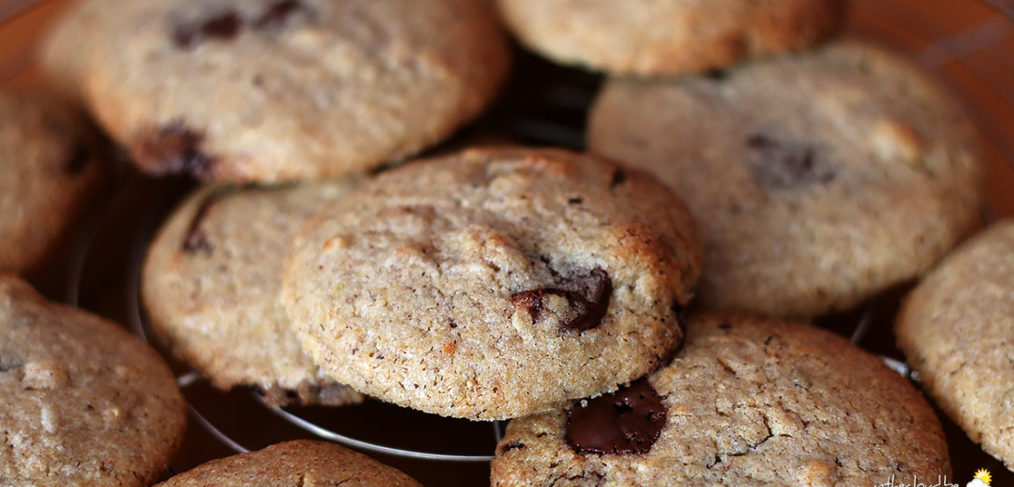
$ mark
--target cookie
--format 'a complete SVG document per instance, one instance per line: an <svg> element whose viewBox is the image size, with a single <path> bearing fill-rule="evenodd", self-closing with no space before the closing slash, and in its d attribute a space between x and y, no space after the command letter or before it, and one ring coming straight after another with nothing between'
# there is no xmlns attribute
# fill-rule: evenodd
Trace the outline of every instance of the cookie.
<svg viewBox="0 0 1014 487"><path fill-rule="evenodd" d="M1014 221L1006 220L998 223L960 247L931 272L906 298L897 318L896 331L898 344L913 369L918 372L923 386L943 410L961 426L971 439L1010 468L1014 468L1014 334Z"/></svg>
<svg viewBox="0 0 1014 487"><path fill-rule="evenodd" d="M306 351L334 377L359 391L397 404L441 415L487 420L515 417L547 409L564 400L608 391L661 365L682 339L677 313L688 301L698 276L701 251L691 219L679 199L650 177L598 158L561 150L475 149L442 158L418 161L383 174L347 196L310 221L293 244L285 269L283 299Z"/></svg>
<svg viewBox="0 0 1014 487"><path fill-rule="evenodd" d="M157 485L156 487L198 487L211 486L230 487L265 486L350 487L422 487L419 483L403 473L366 456L331 443L319 441L298 440L276 444L258 451L233 456L206 463Z"/></svg>
<svg viewBox="0 0 1014 487"><path fill-rule="evenodd" d="M64 20L45 49L44 65L53 78L85 101L112 136L129 148L141 169L153 174L187 173L206 181L274 181L318 179L368 169L412 154L441 140L482 111L494 96L508 69L509 53L504 35L484 0L448 0L433 2L330 0L139 0L135 1L87 0Z"/></svg>
<svg viewBox="0 0 1014 487"><path fill-rule="evenodd" d="M915 476L927 485L951 474L945 437L932 409L912 385L884 365L879 358L850 345L845 339L822 329L733 314L696 314L688 319L686 344L667 367L614 393L581 401L554 412L511 421L496 450L491 477L493 486L646 486L871 486L911 480Z"/></svg>
<svg viewBox="0 0 1014 487"><path fill-rule="evenodd" d="M335 405L362 401L359 394L329 378L302 351L280 300L282 266L288 247L303 222L354 185L352 180L274 188L239 189L229 186L210 186L195 192L171 215L151 245L143 270L141 285L142 297L153 329L174 352L209 377L215 386L227 390L238 385L253 385L261 389L270 404L293 402Z"/></svg>
<svg viewBox="0 0 1014 487"><path fill-rule="evenodd" d="M644 0L632 3L591 0L497 0L503 19L524 45L560 63L579 65L620 75L667 76L699 72L728 66L747 59L806 48L836 31L844 16L845 4L844 0L713 0L704 2L693 0Z"/></svg>
<svg viewBox="0 0 1014 487"><path fill-rule="evenodd" d="M4 450L0 457L0 485L65 486L147 486L164 470L181 443L185 424L185 402L170 371L154 350L116 325L91 314L42 299L28 284L11 274L0 274L0 435L4 440Z"/></svg>
<svg viewBox="0 0 1014 487"><path fill-rule="evenodd" d="M874 46L852 41L839 41L812 52L744 66L718 76L666 81L615 80L608 82L592 109L588 139L591 149L652 172L684 198L698 220L708 256L698 295L703 306L746 310L776 316L803 318L852 307L879 291L923 273L977 222L983 169L975 128L956 102L915 66Z"/></svg>
<svg viewBox="0 0 1014 487"><path fill-rule="evenodd" d="M0 209L0 271L26 272L38 269L60 244L77 219L82 216L108 173L101 139L82 114L49 94L0 92Z"/></svg>

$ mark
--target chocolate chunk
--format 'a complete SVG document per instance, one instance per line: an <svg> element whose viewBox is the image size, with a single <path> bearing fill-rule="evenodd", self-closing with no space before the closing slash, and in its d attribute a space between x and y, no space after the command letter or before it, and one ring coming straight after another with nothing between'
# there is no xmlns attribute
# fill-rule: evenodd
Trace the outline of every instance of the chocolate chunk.
<svg viewBox="0 0 1014 487"><path fill-rule="evenodd" d="M512 304L516 307L525 309L529 314L533 322L537 322L541 319L541 315L544 306L543 301L544 293L551 290L530 290L513 294L511 297Z"/></svg>
<svg viewBox="0 0 1014 487"><path fill-rule="evenodd" d="M200 203L188 226L187 231L181 244L181 250L186 253L204 252L208 254L212 253L214 248L212 243L203 229L202 226L210 211L211 207L233 191L231 188L221 188L206 195Z"/></svg>
<svg viewBox="0 0 1014 487"><path fill-rule="evenodd" d="M91 158L91 152L88 144L83 141L78 141L74 147L64 167L65 173L72 175L77 175L82 173Z"/></svg>
<svg viewBox="0 0 1014 487"><path fill-rule="evenodd" d="M627 181L627 176L622 170L614 170L610 183L610 189L614 189Z"/></svg>
<svg viewBox="0 0 1014 487"><path fill-rule="evenodd" d="M578 205L583 203L583 199L579 197L572 197L574 198L569 198L567 202L570 205Z"/></svg>
<svg viewBox="0 0 1014 487"><path fill-rule="evenodd" d="M641 379L627 387L611 394L601 396L573 406L568 412L566 428L566 441L576 453L619 454L643 454L649 452L666 423L667 411L661 397L646 379Z"/></svg>
<svg viewBox="0 0 1014 487"><path fill-rule="evenodd" d="M612 291L612 283L607 272L601 268L595 268L587 274L574 276L566 278L557 276L558 286L524 291L513 294L511 300L515 307L522 308L528 312L534 323L541 319L545 306L544 299L546 295L554 295L564 297L570 305L572 317L560 326L565 329L580 332L595 328L600 324L607 311Z"/></svg>
<svg viewBox="0 0 1014 487"><path fill-rule="evenodd" d="M706 72L704 76L710 80L715 81L724 81L728 79L729 75L728 70L718 69L713 69Z"/></svg>
<svg viewBox="0 0 1014 487"><path fill-rule="evenodd" d="M202 151L200 147L203 140L203 135L191 130L180 122L174 122L158 130L156 134L143 140L140 145L138 157L142 167L147 172L159 175L184 173L199 177L209 170L215 159Z"/></svg>
<svg viewBox="0 0 1014 487"><path fill-rule="evenodd" d="M187 49L192 48L205 40L215 39L220 40L230 40L238 34L242 26L242 21L237 13L230 10L205 20L194 23L177 25L173 30L173 40L177 47Z"/></svg>
<svg viewBox="0 0 1014 487"><path fill-rule="evenodd" d="M276 2L271 6L254 22L254 26L259 29L276 28L284 25L288 18L300 10L304 8L300 0L282 0Z"/></svg>
<svg viewBox="0 0 1014 487"><path fill-rule="evenodd" d="M526 445L519 441L513 441L508 443L501 448L500 453L502 454L508 451L516 449L521 449L526 447Z"/></svg>
<svg viewBox="0 0 1014 487"><path fill-rule="evenodd" d="M809 144L780 140L761 134L753 134L746 139L746 146L754 151L748 162L755 177L762 185L775 189L785 189L813 183L825 184L836 178L836 172L830 163L818 157L817 148Z"/></svg>

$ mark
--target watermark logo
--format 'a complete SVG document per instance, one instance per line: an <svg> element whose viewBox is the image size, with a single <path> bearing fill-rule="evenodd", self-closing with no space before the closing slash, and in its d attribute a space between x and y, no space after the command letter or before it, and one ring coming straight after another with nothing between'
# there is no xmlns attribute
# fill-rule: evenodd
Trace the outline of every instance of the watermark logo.
<svg viewBox="0 0 1014 487"><path fill-rule="evenodd" d="M989 471L985 469L980 469L975 472L974 479L965 486L967 487L989 487L992 479Z"/></svg>

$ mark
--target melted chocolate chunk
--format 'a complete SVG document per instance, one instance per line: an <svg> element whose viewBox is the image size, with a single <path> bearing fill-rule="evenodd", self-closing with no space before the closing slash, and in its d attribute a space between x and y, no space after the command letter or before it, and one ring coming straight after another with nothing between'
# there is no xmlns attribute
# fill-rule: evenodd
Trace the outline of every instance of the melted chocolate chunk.
<svg viewBox="0 0 1014 487"><path fill-rule="evenodd" d="M75 175L81 174L87 165L91 158L91 152L87 144L83 141L78 141L68 159L64 167L66 174Z"/></svg>
<svg viewBox="0 0 1014 487"><path fill-rule="evenodd" d="M643 454L649 452L666 422L667 410L660 396L646 379L642 379L614 393L588 400L585 405L576 404L568 412L566 428L566 441L576 453L619 454Z"/></svg>
<svg viewBox="0 0 1014 487"><path fill-rule="evenodd" d="M756 179L763 185L775 189L784 189L812 183L825 184L833 180L837 174L830 163L817 156L817 150L813 145L779 140L760 134L754 134L747 138L746 145L753 150L753 157L748 161Z"/></svg>
<svg viewBox="0 0 1014 487"><path fill-rule="evenodd" d="M202 200L192 218L187 228L187 231L181 244L181 250L186 253L191 253L204 252L208 254L212 253L214 249L213 245L202 226L209 213L212 206L221 200L232 191L223 188L209 193Z"/></svg>
<svg viewBox="0 0 1014 487"><path fill-rule="evenodd" d="M503 446L500 452L502 454L508 451L516 449L521 449L526 447L526 445L519 441L513 441Z"/></svg>
<svg viewBox="0 0 1014 487"><path fill-rule="evenodd" d="M215 160L203 152L200 147L203 140L203 135L189 129L180 122L175 122L161 129L153 136L142 142L139 157L142 163L142 167L148 172L160 175L184 173L199 177L209 169Z"/></svg>
<svg viewBox="0 0 1014 487"><path fill-rule="evenodd" d="M554 295L564 297L568 301L574 316L561 325L564 329L581 332L595 328L600 324L607 311L612 291L612 283L607 272L601 268L595 268L587 274L566 278L558 277L560 287L550 287L519 292L512 295L511 300L515 307L526 309L534 323L540 320L545 307L544 299L546 295Z"/></svg>
<svg viewBox="0 0 1014 487"><path fill-rule="evenodd" d="M188 49L192 48L205 40L230 40L238 34L242 26L242 20L236 12L230 10L205 20L194 23L177 25L173 30L173 40L177 47Z"/></svg>
<svg viewBox="0 0 1014 487"><path fill-rule="evenodd" d="M610 183L610 189L614 189L627 181L627 175L621 170L616 169L613 173Z"/></svg>
<svg viewBox="0 0 1014 487"><path fill-rule="evenodd" d="M277 1L262 14L254 23L254 27L261 29L282 27L285 24L288 18L304 8L300 0L282 0Z"/></svg>

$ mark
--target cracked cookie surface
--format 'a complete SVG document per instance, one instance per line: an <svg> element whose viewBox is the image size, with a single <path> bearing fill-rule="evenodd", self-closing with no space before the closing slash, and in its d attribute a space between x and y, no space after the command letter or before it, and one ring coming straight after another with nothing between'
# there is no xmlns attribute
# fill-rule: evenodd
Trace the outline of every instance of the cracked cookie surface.
<svg viewBox="0 0 1014 487"><path fill-rule="evenodd" d="M709 77L646 81L629 79L609 81L593 106L587 143L592 150L652 172L682 196L697 218L708 255L697 297L708 308L744 310L774 316L805 318L851 307L877 292L923 273L978 221L983 171L978 133L959 105L912 63L876 47L854 41L836 41L810 52L754 63Z"/></svg>
<svg viewBox="0 0 1014 487"><path fill-rule="evenodd" d="M210 186L196 191L175 210L151 244L142 273L141 294L153 329L174 353L208 376L216 387L226 390L238 385L252 385L261 389L269 403L280 404L291 402L336 405L359 402L362 396L323 373L302 350L291 327L280 298L283 263L290 243L306 220L353 187L360 178L273 188L238 188L231 186Z"/></svg>
<svg viewBox="0 0 1014 487"><path fill-rule="evenodd" d="M647 76L686 74L722 67L751 58L802 49L834 32L844 16L844 2L840 0L712 0L705 2L693 0L641 0L637 2L615 2L595 0L497 0L505 22L524 44L559 62L582 65L616 74Z"/></svg>
<svg viewBox="0 0 1014 487"><path fill-rule="evenodd" d="M263 182L321 179L359 171L404 158L440 141L482 111L496 94L510 64L507 43L494 15L482 0L442 0L437 2L336 0L87 0L76 6L56 30L45 51L44 66L54 80L84 101L111 135L130 150L138 167L152 174L186 173L206 181Z"/></svg>
<svg viewBox="0 0 1014 487"><path fill-rule="evenodd" d="M58 244L63 235L83 213L108 174L102 140L83 114L57 100L52 94L37 93L3 92L0 96L0 209L0 271L29 272L38 268Z"/></svg>
<svg viewBox="0 0 1014 487"><path fill-rule="evenodd" d="M807 326L728 314L699 314L688 317L686 344L669 365L633 385L639 402L628 402L628 408L665 416L663 428L645 453L583 452L573 446L572 438L581 437L584 429L602 430L625 421L620 415L597 423L574 419L583 407L593 407L606 396L579 402L553 412L510 421L492 464L493 487L523 486L763 486L767 485L836 486L879 485L891 479L934 479L951 473L944 434L932 410L913 385L883 365L879 358L850 345L846 340L827 331ZM652 404L651 394L660 395L661 405Z"/></svg>
<svg viewBox="0 0 1014 487"><path fill-rule="evenodd" d="M168 367L152 348L116 325L82 311L43 300L27 283L12 275L0 274L0 451L0 485L135 487L148 486L166 467L182 441L185 424L185 402Z"/></svg>
<svg viewBox="0 0 1014 487"><path fill-rule="evenodd" d="M1014 220L999 221L954 251L917 286L905 300L897 319L896 332L899 347L904 351L910 365L918 373L923 385L944 411L960 425L973 441L981 444L984 450L1003 461L1008 468L1014 468Z"/></svg>
<svg viewBox="0 0 1014 487"><path fill-rule="evenodd" d="M157 485L156 487L203 487L207 486L230 487L265 486L328 487L388 487L422 487L419 483L403 473L366 456L335 444L321 441L299 440L276 444L257 451L232 456L208 462Z"/></svg>
<svg viewBox="0 0 1014 487"><path fill-rule="evenodd" d="M417 161L379 176L312 219L294 243L285 270L283 298L306 351L328 372L358 390L395 403L438 414L477 419L502 419L542 411L564 400L606 392L661 365L683 337L677 314L688 301L699 272L701 251L691 218L678 198L650 177L598 158L562 150L492 149L469 151L437 159Z"/></svg>

